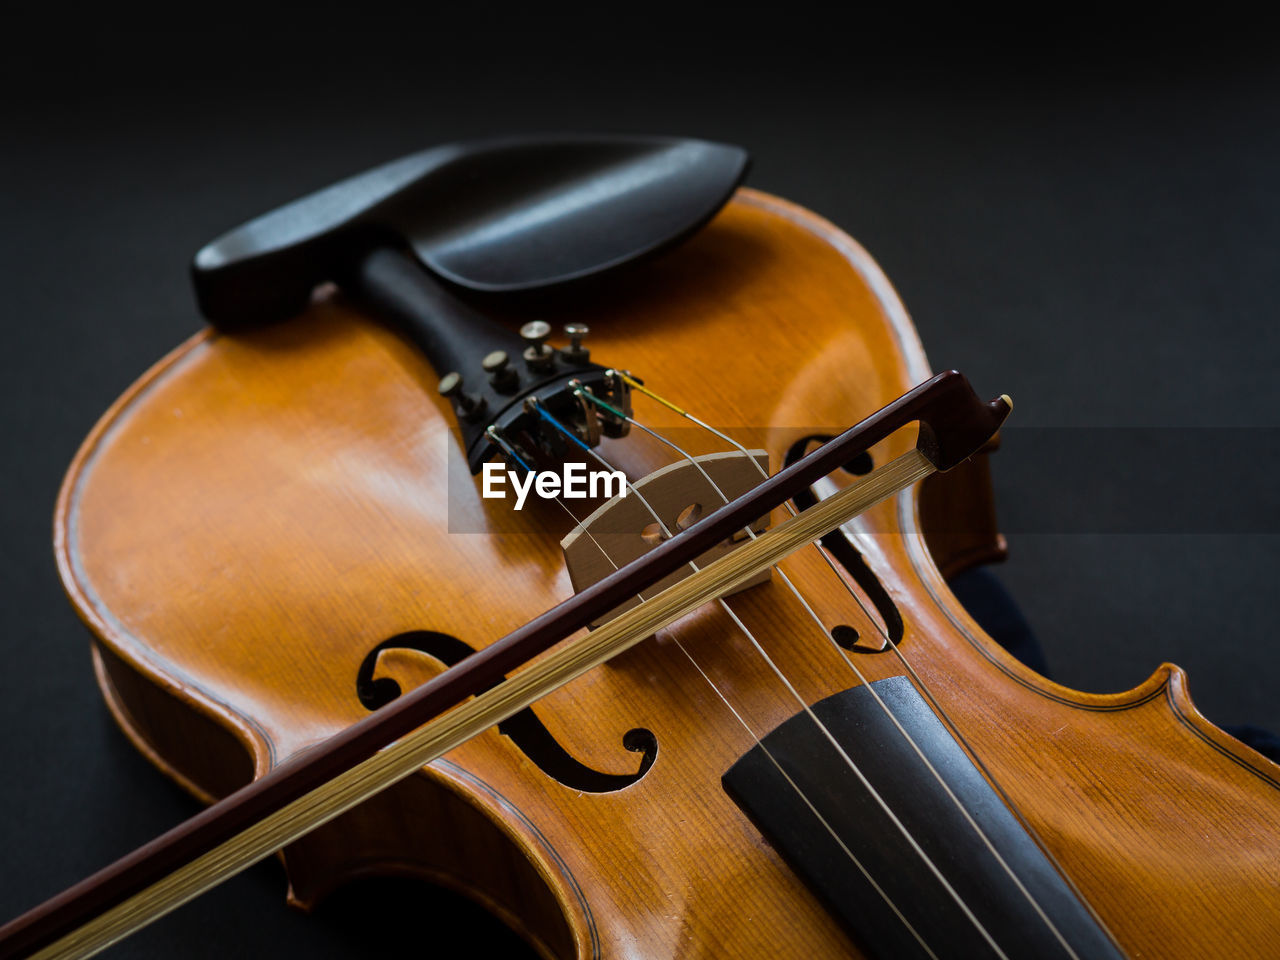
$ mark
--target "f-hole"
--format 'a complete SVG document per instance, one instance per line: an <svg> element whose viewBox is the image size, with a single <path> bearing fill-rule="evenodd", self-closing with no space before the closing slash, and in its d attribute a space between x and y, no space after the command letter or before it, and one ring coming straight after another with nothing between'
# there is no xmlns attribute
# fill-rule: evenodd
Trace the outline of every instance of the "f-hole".
<svg viewBox="0 0 1280 960"><path fill-rule="evenodd" d="M869 599L884 622L889 643L897 645L903 637L904 625L901 615L892 599L860 553L838 527L818 541L851 576ZM787 450L784 463L788 465L803 457L811 443L822 444L834 438L830 435L807 435L796 442ZM874 466L871 454L864 451L842 468L851 475L860 476L870 473ZM804 511L819 501L809 488L795 495L794 502L798 510ZM859 648L858 652L869 652Z"/></svg>
<svg viewBox="0 0 1280 960"><path fill-rule="evenodd" d="M598 771L580 762L559 744L531 708L525 708L498 725L498 732L507 737L542 771L567 787L583 792L604 793L620 790L637 782L644 777L656 759L657 743L655 735L645 728L632 728L622 737L622 745L628 751L642 754L638 770L633 774L614 774ZM360 702L371 712L401 696L401 685L392 678L373 678L380 652L392 649L414 650L430 657L451 668L476 651L469 644L451 635L432 631L411 631L394 636L377 645L366 655L357 672L356 691Z"/></svg>

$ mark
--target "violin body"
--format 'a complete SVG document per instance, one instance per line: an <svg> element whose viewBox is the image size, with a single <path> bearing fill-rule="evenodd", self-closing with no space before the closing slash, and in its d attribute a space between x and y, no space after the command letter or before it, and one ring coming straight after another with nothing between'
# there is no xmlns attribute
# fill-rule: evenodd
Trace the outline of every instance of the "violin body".
<svg viewBox="0 0 1280 960"><path fill-rule="evenodd" d="M69 596L94 634L94 668L112 714L156 766L204 801L214 800L367 715L379 700L438 675L448 657L484 646L573 592L558 543L573 523L554 503L483 500L453 437L454 414L418 353L328 289L295 321L235 336L202 332L159 363L106 413L74 461L58 502L55 549ZM703 671L760 736L801 709L723 610L710 605L540 701L533 709L542 732L491 730L283 851L293 903L308 907L347 878L378 872L421 876L477 898L548 957L858 956L857 947L719 786L722 774L756 742L703 677ZM1000 551L971 478L905 491L844 528L902 622L900 649L1060 866L1130 956L1273 956L1280 934L1280 769L1210 724L1191 705L1182 671L1166 663L1138 688L1115 695L1080 694L1035 675L986 636L947 589L941 571ZM590 322L592 357L620 367L746 445L766 449L773 472L808 438L836 433L931 375L920 342L890 284L860 246L820 218L778 199L744 189L712 223L673 253L641 265L600 294L558 304L548 320ZM856 685L847 663L776 577L727 600L808 704ZM781 565L822 620L874 637L879 627L814 549ZM724 448L663 407L637 398L636 417L699 455ZM600 449L633 478L671 462L670 451L633 433ZM870 680L903 673L894 654L861 649L850 655ZM925 538L923 512L970 511L966 536L950 525ZM901 431L870 451L877 464L910 449L915 439Z"/></svg>

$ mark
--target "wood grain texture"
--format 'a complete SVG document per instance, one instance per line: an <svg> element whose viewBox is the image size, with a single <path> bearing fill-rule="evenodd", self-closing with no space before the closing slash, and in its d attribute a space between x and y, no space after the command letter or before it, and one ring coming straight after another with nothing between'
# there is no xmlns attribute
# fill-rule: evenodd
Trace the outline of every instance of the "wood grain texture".
<svg viewBox="0 0 1280 960"><path fill-rule="evenodd" d="M558 545L567 518L551 503L512 515L501 502L481 499L450 434L451 417L428 368L409 348L325 291L303 318L236 339L202 333L162 361L108 412L75 459L59 501L55 532L58 561L71 600L98 638L115 714L162 768L208 795L225 789L238 771L260 773L366 714L354 688L357 666L380 641L408 630L439 630L481 647L571 592ZM297 899L309 903L348 874L415 871L491 903L548 956L856 956L853 947L720 790L719 775L754 742L675 643L675 638L759 734L799 709L726 615L707 607L547 698L535 711L569 753L601 771L635 769L622 737L635 726L655 732L659 757L643 780L615 794L581 794L554 781L494 729L457 749L386 795L389 817L359 807L284 853ZM1080 695L1029 672L984 636L946 589L920 533L918 492L908 492L845 528L902 613L905 652L951 718L1131 956L1272 956L1280 907L1280 770L1197 715L1179 669L1164 664L1138 689L1113 696ZM693 241L595 298L557 307L556 321L589 320L593 358L625 368L743 443L768 450L773 469L803 436L838 432L930 374L918 340L888 281L854 242L814 215L761 193L745 191ZM776 581L727 601L810 702L855 683L845 663ZM783 564L825 623L875 629L812 549ZM670 452L635 435L601 450L636 478L670 461ZM637 401L637 415L698 455L720 448L660 406ZM439 673L440 664L413 651L384 652L378 667L406 688ZM858 654L857 664L871 679L903 672L892 654ZM913 444L904 430L872 450L880 464ZM226 754L229 735L248 758L207 760L205 750ZM162 733L189 714L182 736Z"/></svg>

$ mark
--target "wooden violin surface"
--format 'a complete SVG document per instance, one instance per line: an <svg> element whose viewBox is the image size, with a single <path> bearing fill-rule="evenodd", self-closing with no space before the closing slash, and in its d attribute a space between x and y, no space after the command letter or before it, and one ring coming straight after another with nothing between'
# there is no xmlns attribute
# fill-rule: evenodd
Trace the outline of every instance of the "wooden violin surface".
<svg viewBox="0 0 1280 960"><path fill-rule="evenodd" d="M202 332L159 363L106 413L76 458L59 499L55 532L59 567L73 603L94 634L97 675L114 715L144 754L198 797L212 800L368 714L372 687L389 696L439 673L447 656L486 645L572 592L558 544L571 521L555 504L483 500L452 435L453 415L425 362L403 342L328 290L296 321L235 337ZM549 957L854 956L857 949L721 789L720 776L763 735L802 707L723 610L709 606L536 704L534 715L571 763L495 728L285 851L293 900L308 906L347 877L374 872L417 874L477 897ZM1209 724L1192 706L1181 671L1164 664L1140 688L1106 697L1068 690L1032 673L986 637L949 592L922 534L918 488L872 510L845 530L904 621L901 651L1073 882L1131 956L1271 956L1280 940L1280 769ZM745 445L767 449L773 471L807 438L836 433L931 374L913 327L885 276L855 242L813 214L765 194L743 189L725 211L686 245L547 319L589 322L593 359L620 367ZM726 600L808 704L858 683L845 660L777 578ZM781 565L823 621L872 637L878 628L813 549ZM724 447L667 409L636 397L636 417L697 455ZM671 452L635 433L599 449L635 479L669 463ZM851 654L869 680L904 672L892 652ZM915 438L897 434L871 451L878 464L908 449Z"/></svg>

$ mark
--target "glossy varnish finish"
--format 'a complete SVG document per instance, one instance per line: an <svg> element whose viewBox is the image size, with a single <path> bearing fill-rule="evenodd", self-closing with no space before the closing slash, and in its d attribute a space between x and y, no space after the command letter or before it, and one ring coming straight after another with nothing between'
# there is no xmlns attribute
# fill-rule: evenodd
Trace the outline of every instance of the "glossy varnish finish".
<svg viewBox="0 0 1280 960"><path fill-rule="evenodd" d="M71 598L98 638L98 673L115 715L155 762L205 799L365 716L354 682L360 662L382 640L410 630L438 630L483 647L571 592L558 544L567 520L553 504L533 504L517 515L502 501L482 500L449 432L452 420L428 367L406 345L325 292L302 319L248 336L197 336L156 367L108 413L76 459L58 505L57 552ZM729 619L711 606L541 701L535 712L569 753L598 771L632 772L639 761L622 743L633 727L655 734L659 757L643 780L617 793L584 794L561 785L493 730L363 808L348 814L286 851L294 899L309 904L347 875L380 871L419 873L484 900L550 956L817 956L855 949L719 789L719 775L754 743L688 656L761 734L800 708ZM1132 956L1266 956L1275 950L1280 902L1280 771L1196 715L1176 667L1163 666L1139 689L1115 696L1079 695L1032 674L988 640L949 594L919 534L915 490L863 517L848 531L905 619L904 649L945 710ZM802 436L836 433L929 376L922 349L890 286L863 251L821 219L773 198L747 191L688 245L574 306L558 305L554 319L589 321L593 359L632 370L653 388L770 456L773 468ZM809 702L858 681L777 578L727 601ZM813 549L783 565L826 624L875 630ZM634 435L601 451L637 478L670 461L669 451ZM721 449L664 408L637 397L637 415L697 454ZM440 664L409 649L382 652L378 672L407 688L439 672ZM903 672L892 653L855 655L869 679ZM904 431L872 451L879 464L912 444Z"/></svg>

